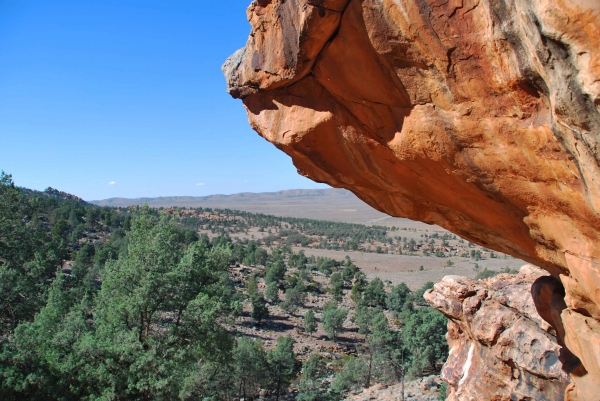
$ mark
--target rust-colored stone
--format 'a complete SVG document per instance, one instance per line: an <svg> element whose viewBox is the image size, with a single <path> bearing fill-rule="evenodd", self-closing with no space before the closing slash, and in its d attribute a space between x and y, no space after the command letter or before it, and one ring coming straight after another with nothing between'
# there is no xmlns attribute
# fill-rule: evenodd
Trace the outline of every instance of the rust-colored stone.
<svg viewBox="0 0 600 401"><path fill-rule="evenodd" d="M425 299L449 318L447 337L450 349L450 353L442 371L442 378L451 385L447 400L451 401L490 400L539 400L562 401L569 382L568 376L563 372L559 356L561 348L554 331L536 312L530 290L535 280L547 278L544 271L531 265L525 265L518 275L504 274L482 281L473 280L465 277L447 276L431 290L425 293Z"/></svg>
<svg viewBox="0 0 600 401"><path fill-rule="evenodd" d="M574 387L567 392L569 399L600 399L600 327L600 10L598 0L271 0L253 1L247 12L253 30L245 48L235 53L224 65L230 94L243 99L251 125L258 133L291 156L300 173L314 180L349 189L373 207L393 215L438 224L470 241L513 255L545 269L564 285L566 308L558 315L564 329L564 343L581 362L585 372L574 377Z"/></svg>

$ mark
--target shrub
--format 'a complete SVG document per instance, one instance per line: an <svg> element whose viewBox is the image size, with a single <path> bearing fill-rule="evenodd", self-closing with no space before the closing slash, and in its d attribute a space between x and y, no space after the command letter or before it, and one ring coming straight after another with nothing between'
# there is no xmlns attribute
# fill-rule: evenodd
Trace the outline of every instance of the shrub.
<svg viewBox="0 0 600 401"><path fill-rule="evenodd" d="M384 284L380 278L376 277L367 286L364 292L364 301L370 306L378 306L385 307L386 295Z"/></svg>
<svg viewBox="0 0 600 401"><path fill-rule="evenodd" d="M331 384L330 391L332 395L340 398L348 391L361 389L367 385L369 374L369 367L362 358L352 357L344 364L343 368L335 377Z"/></svg>
<svg viewBox="0 0 600 401"><path fill-rule="evenodd" d="M262 293L258 293L251 299L252 305L251 317L255 320L256 323L260 324L264 319L268 317L269 313L266 305L266 301Z"/></svg>
<svg viewBox="0 0 600 401"><path fill-rule="evenodd" d="M435 369L437 362L441 362L446 360L448 353L448 345L445 338L447 330L447 320L444 315L430 307L420 307L410 314L405 321L405 325L402 332L404 341L408 351L412 356L411 366L409 372L412 376L419 376L424 369Z"/></svg>
<svg viewBox="0 0 600 401"><path fill-rule="evenodd" d="M298 386L299 393L296 399L299 401L324 401L329 398L324 390L322 390L323 379L327 376L327 370L322 357L317 354L311 354L308 360L304 362L302 369L302 374L299 381Z"/></svg>
<svg viewBox="0 0 600 401"><path fill-rule="evenodd" d="M305 332L310 334L316 331L317 327L317 324L315 318L314 313L312 309L309 309L306 313L304 318Z"/></svg>
<svg viewBox="0 0 600 401"><path fill-rule="evenodd" d="M265 291L265 296L267 300L273 303L278 303L279 301L279 292L277 283L273 281L269 282L268 281Z"/></svg>
<svg viewBox="0 0 600 401"><path fill-rule="evenodd" d="M445 401L447 396L447 390L448 384L445 382L444 382L440 385L440 389L438 395L438 401Z"/></svg>
<svg viewBox="0 0 600 401"><path fill-rule="evenodd" d="M287 288L285 295L285 301L280 305L286 312L290 314L294 314L299 308L304 306L305 301L305 297L304 289L302 285L297 286L292 288Z"/></svg>
<svg viewBox="0 0 600 401"><path fill-rule="evenodd" d="M343 328L343 324L346 319L348 312L347 310L342 310L337 308L337 304L335 306L324 309L323 319L323 323L324 329L330 338L334 341Z"/></svg>
<svg viewBox="0 0 600 401"><path fill-rule="evenodd" d="M411 292L405 283L401 283L396 286L392 288L386 299L386 305L389 310L397 313L401 312L406 301Z"/></svg>

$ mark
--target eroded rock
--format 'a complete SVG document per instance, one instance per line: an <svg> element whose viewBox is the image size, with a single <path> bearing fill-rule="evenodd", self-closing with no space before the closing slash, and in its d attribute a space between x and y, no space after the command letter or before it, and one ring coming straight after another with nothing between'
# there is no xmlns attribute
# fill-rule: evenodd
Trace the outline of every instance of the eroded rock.
<svg viewBox="0 0 600 401"><path fill-rule="evenodd" d="M300 173L314 180L349 189L373 207L389 214L434 223L478 244L512 255L544 268L564 286L565 307L550 321L580 364L571 372L575 385L567 392L570 399L600 400L600 192L600 3L596 0L314 0L255 0L247 10L252 32L245 48L235 53L224 65L230 94L243 100L251 125L260 135L291 156ZM481 338L491 341L512 317L507 315L498 327L479 330ZM536 300L540 309L553 309L543 297Z"/></svg>
<svg viewBox="0 0 600 401"><path fill-rule="evenodd" d="M542 319L535 310L531 293L531 287L535 280L548 274L542 270L526 264L518 275L504 274L482 281L456 276L447 276L431 290L425 294L425 299L449 318L447 339L449 343L450 353L441 375L450 384L449 401L491 400L539 400L562 401L570 379L563 370L559 356L561 349L553 328Z"/></svg>

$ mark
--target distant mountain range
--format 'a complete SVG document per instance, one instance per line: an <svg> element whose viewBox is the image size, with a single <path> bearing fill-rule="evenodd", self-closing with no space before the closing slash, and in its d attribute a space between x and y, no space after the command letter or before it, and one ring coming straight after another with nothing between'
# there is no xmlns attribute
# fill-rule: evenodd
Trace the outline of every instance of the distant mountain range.
<svg viewBox="0 0 600 401"><path fill-rule="evenodd" d="M150 206L157 207L161 206L200 207L206 203L219 202L219 204L230 203L261 203L265 201L275 201L277 202L291 200L319 199L352 200L357 199L356 196L349 191L344 189L298 189L260 193L246 192L228 195L218 194L198 197L190 196L174 196L150 198L149 197L139 198L111 198L104 200L94 200L89 202L101 206L123 206L148 204Z"/></svg>
<svg viewBox="0 0 600 401"><path fill-rule="evenodd" d="M351 192L344 189L331 189L299 189L274 192L256 193L247 192L229 195L214 195L198 197L188 196L177 196L150 198L138 198L134 199L118 198L91 201L89 202L101 206L121 207L147 204L152 207L167 207L172 206L185 207L224 208L282 216L307 218L354 223L405 226L410 226L423 224L404 219L393 218L372 208L359 199Z"/></svg>

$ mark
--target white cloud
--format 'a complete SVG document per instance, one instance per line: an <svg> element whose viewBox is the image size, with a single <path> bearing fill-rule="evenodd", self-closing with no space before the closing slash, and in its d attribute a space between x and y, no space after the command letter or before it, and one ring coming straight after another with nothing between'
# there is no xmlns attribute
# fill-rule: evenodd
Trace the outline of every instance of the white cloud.
<svg viewBox="0 0 600 401"><path fill-rule="evenodd" d="M114 181L112 181L107 184L109 185L114 185L117 183Z"/></svg>
<svg viewBox="0 0 600 401"><path fill-rule="evenodd" d="M206 184L202 183L197 183L196 186L203 186Z"/></svg>

